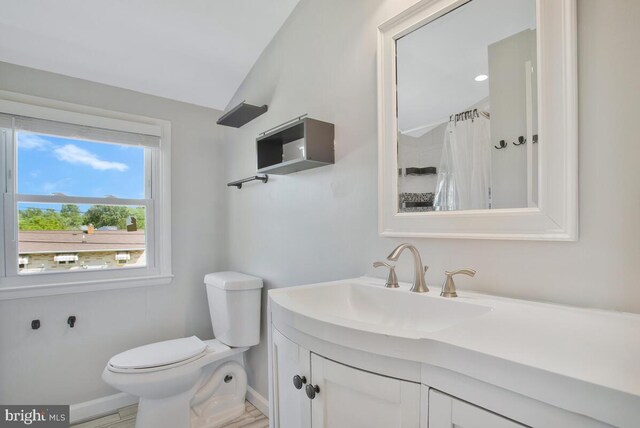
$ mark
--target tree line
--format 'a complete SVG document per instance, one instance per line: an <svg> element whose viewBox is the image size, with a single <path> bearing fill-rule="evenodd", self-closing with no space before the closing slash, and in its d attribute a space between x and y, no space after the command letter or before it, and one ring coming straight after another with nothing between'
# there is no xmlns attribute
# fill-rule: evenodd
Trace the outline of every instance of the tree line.
<svg viewBox="0 0 640 428"><path fill-rule="evenodd" d="M78 230L83 226L93 225L96 229L103 227L115 227L121 230L126 230L127 219L133 216L136 220L138 229L145 229L145 207L128 207L120 206L98 205L92 206L83 214L77 205L71 204L63 204L60 210L31 207L19 210L19 229L24 231L35 230Z"/></svg>

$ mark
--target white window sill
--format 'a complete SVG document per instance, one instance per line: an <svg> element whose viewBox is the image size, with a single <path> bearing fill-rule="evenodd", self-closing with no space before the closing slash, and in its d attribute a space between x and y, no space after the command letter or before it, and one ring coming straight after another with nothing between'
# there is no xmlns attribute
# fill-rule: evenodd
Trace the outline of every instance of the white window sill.
<svg viewBox="0 0 640 428"><path fill-rule="evenodd" d="M155 275L153 276L139 276L135 277L81 281L75 282L55 283L43 284L28 286L0 286L0 300L6 300L77 293L118 289L122 289L145 286L168 284L172 281L174 275Z"/></svg>

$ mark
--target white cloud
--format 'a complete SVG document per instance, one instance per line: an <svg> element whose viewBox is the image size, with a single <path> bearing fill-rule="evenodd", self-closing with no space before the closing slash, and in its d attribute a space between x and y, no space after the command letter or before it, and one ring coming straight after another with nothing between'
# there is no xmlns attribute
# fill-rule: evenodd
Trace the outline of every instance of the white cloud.
<svg viewBox="0 0 640 428"><path fill-rule="evenodd" d="M71 178L64 178L58 181L50 182L44 182L42 185L42 189L44 194L65 193L64 190L72 181Z"/></svg>
<svg viewBox="0 0 640 428"><path fill-rule="evenodd" d="M103 160L93 153L72 144L68 144L55 148L53 151L58 160L73 164L86 165L97 170L116 170L122 172L127 170L128 166L124 163L108 161Z"/></svg>
<svg viewBox="0 0 640 428"><path fill-rule="evenodd" d="M18 147L22 149L45 150L50 149L53 145L52 143L38 135L27 133L18 133Z"/></svg>

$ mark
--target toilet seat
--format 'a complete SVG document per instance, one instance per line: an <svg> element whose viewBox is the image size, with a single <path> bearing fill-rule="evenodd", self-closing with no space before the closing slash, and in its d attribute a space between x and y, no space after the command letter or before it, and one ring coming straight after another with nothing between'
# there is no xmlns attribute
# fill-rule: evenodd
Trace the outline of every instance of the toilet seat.
<svg viewBox="0 0 640 428"><path fill-rule="evenodd" d="M217 351L195 336L191 337L171 340L149 344L132 349L116 355L110 359L107 366L109 371L121 373L139 373L166 370L190 363L201 358L210 351Z"/></svg>

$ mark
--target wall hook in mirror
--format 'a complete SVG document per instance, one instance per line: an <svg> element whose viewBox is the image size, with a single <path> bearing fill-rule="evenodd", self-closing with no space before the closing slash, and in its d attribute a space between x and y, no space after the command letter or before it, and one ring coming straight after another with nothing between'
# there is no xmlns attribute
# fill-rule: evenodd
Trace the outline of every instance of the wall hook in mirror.
<svg viewBox="0 0 640 428"><path fill-rule="evenodd" d="M493 146L497 149L503 149L507 147L509 145L504 141L506 140L500 140L499 142L499 146Z"/></svg>
<svg viewBox="0 0 640 428"><path fill-rule="evenodd" d="M519 136L518 138L518 142L513 142L513 145L518 146L526 144L526 138L522 137L524 136Z"/></svg>
<svg viewBox="0 0 640 428"><path fill-rule="evenodd" d="M537 144L538 142L538 134L534 134L532 137L532 142L533 144Z"/></svg>

